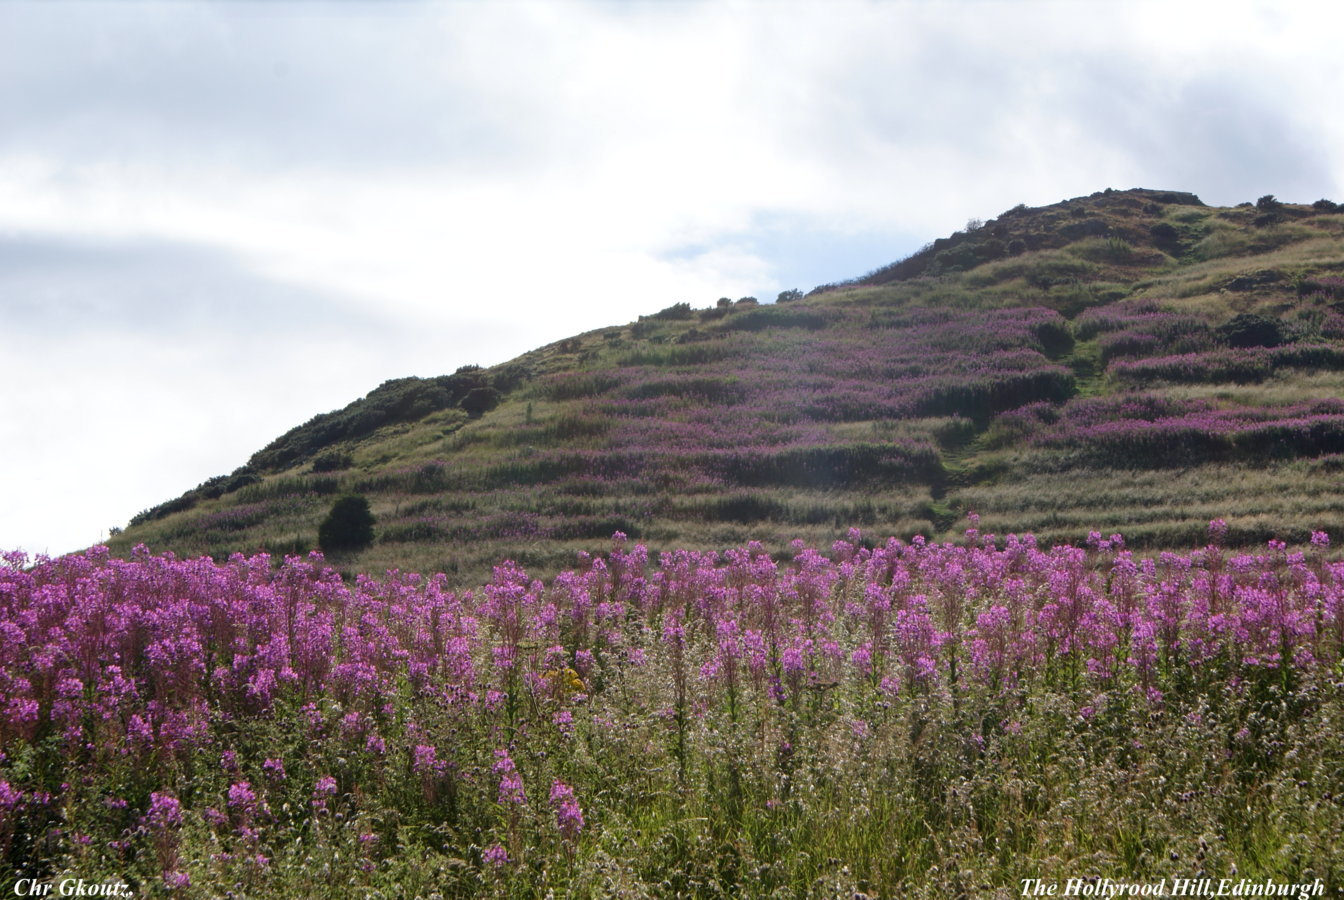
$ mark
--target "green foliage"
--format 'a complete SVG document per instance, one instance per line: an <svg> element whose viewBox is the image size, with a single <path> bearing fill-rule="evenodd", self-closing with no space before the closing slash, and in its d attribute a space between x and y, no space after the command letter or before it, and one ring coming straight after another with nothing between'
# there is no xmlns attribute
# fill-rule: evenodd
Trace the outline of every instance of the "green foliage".
<svg viewBox="0 0 1344 900"><path fill-rule="evenodd" d="M756 332L772 328L797 328L811 330L821 330L837 319L830 311L810 306L806 307L782 307L773 305L754 308L744 314L736 315L723 326L726 330L735 331Z"/></svg>
<svg viewBox="0 0 1344 900"><path fill-rule="evenodd" d="M1160 222L1150 227L1149 232L1155 244L1160 248L1168 252L1174 252L1180 245L1180 234L1175 226L1167 222Z"/></svg>
<svg viewBox="0 0 1344 900"><path fill-rule="evenodd" d="M791 486L821 488L834 488L842 486L891 484L936 478L941 472L937 454L933 448L914 448L893 444L855 443L846 445L789 448L770 454L732 454L722 458L718 466L724 477L744 486Z"/></svg>
<svg viewBox="0 0 1344 900"><path fill-rule="evenodd" d="M729 359L740 348L728 341L702 342L664 346L655 346L640 348L619 358L618 365L625 366L646 366L659 368L703 365Z"/></svg>
<svg viewBox="0 0 1344 900"><path fill-rule="evenodd" d="M1242 348L1251 347L1276 347L1283 343L1285 338L1280 322L1256 314L1244 313L1238 315L1220 328L1219 333L1229 346Z"/></svg>
<svg viewBox="0 0 1344 900"><path fill-rule="evenodd" d="M766 494L756 493L739 493L734 495L717 499L711 502L706 512L716 520L742 523L746 524L771 519L783 519L788 511L785 505Z"/></svg>
<svg viewBox="0 0 1344 900"><path fill-rule="evenodd" d="M694 400L706 403L732 403L742 395L742 389L736 378L705 376L692 376L652 380L641 383L626 391L626 395L634 399L650 399L662 397L674 397Z"/></svg>
<svg viewBox="0 0 1344 900"><path fill-rule="evenodd" d="M1077 391L1073 373L1059 367L1019 373L1006 373L994 380L980 380L943 386L931 390L919 400L916 408L917 414L930 416L959 415L984 421L995 413L1043 400L1058 403L1070 398Z"/></svg>
<svg viewBox="0 0 1344 900"><path fill-rule="evenodd" d="M350 468L353 464L353 458L348 452L332 449L318 454L313 458L312 468L313 472L322 473L338 471Z"/></svg>
<svg viewBox="0 0 1344 900"><path fill-rule="evenodd" d="M418 420L432 413L457 406L470 396L474 407L498 401L499 391L490 384L490 376L478 367L463 367L452 375L425 379L414 377L395 379L384 383L366 396L337 411L318 415L275 440L253 456L249 464L262 471L277 471L341 441L352 441L369 435L383 426Z"/></svg>
<svg viewBox="0 0 1344 900"><path fill-rule="evenodd" d="M132 527L163 519L172 514L191 510L201 501L214 500L259 482L261 478L248 466L243 466L228 476L216 476L211 478L177 498L165 502L135 515L129 522Z"/></svg>
<svg viewBox="0 0 1344 900"><path fill-rule="evenodd" d="M348 495L337 500L319 527L318 543L325 553L355 553L373 544L375 520L366 497L359 495Z"/></svg>
<svg viewBox="0 0 1344 900"><path fill-rule="evenodd" d="M609 391L621 383L614 375L604 372L584 372L580 371L553 376L540 384L539 389L542 398L555 401L566 401L594 397Z"/></svg>
<svg viewBox="0 0 1344 900"><path fill-rule="evenodd" d="M566 566L576 550L602 547L608 525L669 545L712 547L755 538L777 551L797 537L828 544L853 523L903 537L951 528L968 506L998 517L995 530L1080 540L1076 522L1098 523L1113 509L1136 545L1189 536L1224 485L1259 478L1257 465L1326 460L1337 443L1331 428L1264 430L1180 457L1172 445L1087 455L1047 448L1043 438L1067 399L1143 392L1195 398L1217 410L1244 402L1230 394L1258 390L1248 407L1344 396L1344 245L1335 205L1268 202L1231 210L1206 207L1193 195L1148 191L1109 191L1038 209L1016 208L847 285L780 293L775 304L755 306L726 297L702 311L682 302L631 324L561 340L490 370L468 365L447 376L391 380L345 408L315 417L257 452L252 467L207 482L142 514L108 542L121 554L141 541L186 555L295 547L312 538L336 494L361 492L379 509L379 540L358 558L361 569L444 569L458 587L487 576L499 558L523 556ZM967 347L968 372L925 376L900 333L929 311L1048 307L1064 317L1036 325L1024 345L1030 365ZM1244 493L1262 497L1264 518L1232 529L1246 540L1298 528L1310 517L1332 521L1332 473L1313 472ZM1201 474L1179 497L1147 494L1139 501L1113 488L1118 466L1127 485L1145 471L1142 467L1166 460ZM1077 512L1057 511L1047 474L1066 485ZM1269 213L1284 217L1272 228L1255 228L1254 219ZM1035 500L1015 500L1015 489L1032 484ZM918 508L937 494L937 516Z"/></svg>
<svg viewBox="0 0 1344 900"><path fill-rule="evenodd" d="M479 417L498 406L502 396L499 391L493 387L487 386L472 388L460 401L461 408L473 417Z"/></svg>
<svg viewBox="0 0 1344 900"><path fill-rule="evenodd" d="M1052 321L1040 323L1034 330L1035 335L1040 342L1044 353L1052 359L1057 359L1071 352L1074 347L1074 339L1073 335L1065 323Z"/></svg>
<svg viewBox="0 0 1344 900"><path fill-rule="evenodd" d="M688 302L679 302L647 317L653 319L670 321L683 320L692 318L694 314ZM645 318L641 316L641 321Z"/></svg>

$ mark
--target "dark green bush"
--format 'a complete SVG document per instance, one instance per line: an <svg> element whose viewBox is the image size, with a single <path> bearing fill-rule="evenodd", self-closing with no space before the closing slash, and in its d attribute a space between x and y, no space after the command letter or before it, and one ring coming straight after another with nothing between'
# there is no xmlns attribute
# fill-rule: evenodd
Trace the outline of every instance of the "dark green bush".
<svg viewBox="0 0 1344 900"><path fill-rule="evenodd" d="M191 509L196 505L197 499L195 492L190 492L141 512L132 517L129 524L135 526L151 521L163 518L173 513Z"/></svg>
<svg viewBox="0 0 1344 900"><path fill-rule="evenodd" d="M619 385L622 381L613 375L601 372L577 372L573 373L562 373L552 376L540 386L541 395L547 400L562 401L588 398L602 394Z"/></svg>
<svg viewBox="0 0 1344 900"><path fill-rule="evenodd" d="M233 472L224 486L224 493L231 493L247 486L261 482L261 477L245 466L243 466Z"/></svg>
<svg viewBox="0 0 1344 900"><path fill-rule="evenodd" d="M331 449L318 454L314 459L312 465L312 471L316 473L323 473L343 470L353 465L353 457L347 452Z"/></svg>
<svg viewBox="0 0 1344 900"><path fill-rule="evenodd" d="M545 425L545 436L555 441L566 441L576 439L600 437L604 435L610 430L612 423L608 418L572 410L567 410Z"/></svg>
<svg viewBox="0 0 1344 900"><path fill-rule="evenodd" d="M487 386L474 388L463 397L458 405L472 417L478 417L498 406L501 399L501 394L497 389Z"/></svg>
<svg viewBox="0 0 1344 900"><path fill-rule="evenodd" d="M1050 358L1057 358L1071 352L1074 347L1074 338L1066 323L1059 321L1045 321L1033 328L1033 333L1040 342L1044 353Z"/></svg>
<svg viewBox="0 0 1344 900"><path fill-rule="evenodd" d="M1176 228L1169 223L1163 222L1152 226L1150 230L1150 234L1156 246L1164 250L1172 250L1178 248L1180 236Z"/></svg>
<svg viewBox="0 0 1344 900"><path fill-rule="evenodd" d="M648 318L662 320L681 320L691 318L694 314L688 302L679 302L647 317ZM641 316L641 320L645 318Z"/></svg>
<svg viewBox="0 0 1344 900"><path fill-rule="evenodd" d="M787 513L787 506L767 494L741 493L735 495L719 498L709 502L704 512L706 517L716 521L746 524L769 520L783 520Z"/></svg>
<svg viewBox="0 0 1344 900"><path fill-rule="evenodd" d="M1073 374L1062 367L1052 366L1031 371L1003 373L994 377L960 382L951 382L926 389L915 401L915 414L935 416L956 415L982 421L996 413L1023 406L1037 401L1062 402L1074 395L1076 386Z"/></svg>
<svg viewBox="0 0 1344 900"><path fill-rule="evenodd" d="M729 377L701 376L685 376L653 380L632 385L625 394L632 399L651 399L663 397L672 397L710 403L732 403L741 400L744 390L738 379Z"/></svg>
<svg viewBox="0 0 1344 900"><path fill-rule="evenodd" d="M1220 334L1229 346L1242 348L1259 346L1272 347L1281 345L1285 339L1280 322L1255 314L1243 313L1238 315L1219 329Z"/></svg>
<svg viewBox="0 0 1344 900"><path fill-rule="evenodd" d="M1260 197L1256 202L1255 207L1261 213L1252 221L1255 227L1267 227L1277 224L1283 220L1284 214L1283 204L1271 194Z"/></svg>
<svg viewBox="0 0 1344 900"><path fill-rule="evenodd" d="M323 551L329 553L342 553L357 552L373 544L375 520L366 497L359 495L350 495L337 499L327 516L319 526L318 542Z"/></svg>
<svg viewBox="0 0 1344 900"><path fill-rule="evenodd" d="M160 519L174 513L192 509L202 499L213 500L247 486L260 482L261 478L247 465L236 469L230 476L223 475L212 477L179 497L165 502L135 515L128 523L133 526Z"/></svg>
<svg viewBox="0 0 1344 900"><path fill-rule="evenodd" d="M941 471L937 450L931 446L863 443L837 445L791 447L767 454L751 453L732 453L708 462L720 477L745 487L784 486L807 488L832 488L857 484L900 483L917 482L938 476Z"/></svg>
<svg viewBox="0 0 1344 900"><path fill-rule="evenodd" d="M805 307L770 305L755 308L730 320L724 327L729 330L755 332L770 328L801 328L811 330L818 330L826 327L833 321L833 314L828 310Z"/></svg>
<svg viewBox="0 0 1344 900"><path fill-rule="evenodd" d="M339 410L317 415L302 425L292 429L253 455L248 465L260 471L275 471L289 466L341 441L362 437L383 426L418 420L431 413L456 406L477 389L495 390L487 373L475 366L462 368L452 375L426 379L411 377L387 381L364 397Z"/></svg>

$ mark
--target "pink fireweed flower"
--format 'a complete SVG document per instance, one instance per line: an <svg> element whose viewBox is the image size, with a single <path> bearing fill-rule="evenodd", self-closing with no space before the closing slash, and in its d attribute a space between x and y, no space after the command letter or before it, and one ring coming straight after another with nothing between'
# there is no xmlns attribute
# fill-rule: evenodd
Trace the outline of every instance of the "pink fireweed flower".
<svg viewBox="0 0 1344 900"><path fill-rule="evenodd" d="M333 776L326 775L319 778L315 784L311 806L317 811L327 810L326 801L337 793L337 782Z"/></svg>
<svg viewBox="0 0 1344 900"><path fill-rule="evenodd" d="M516 803L521 805L527 803L522 780L507 749L497 749L495 752L496 760L491 770L500 777L498 800L500 804Z"/></svg>
<svg viewBox="0 0 1344 900"><path fill-rule="evenodd" d="M678 621L674 616L669 616L663 627L662 636L664 643L675 646L680 646L684 644L686 640L686 629Z"/></svg>
<svg viewBox="0 0 1344 900"><path fill-rule="evenodd" d="M282 759L268 758L263 762L263 772L271 779L278 782L286 780L286 773Z"/></svg>
<svg viewBox="0 0 1344 900"><path fill-rule="evenodd" d="M557 779L553 781L549 800L556 810L557 825L563 837L567 840L574 840L582 829L584 825L584 818L580 807L574 796L573 789Z"/></svg>
<svg viewBox="0 0 1344 900"><path fill-rule="evenodd" d="M716 656L709 659L700 666L700 675L703 680L708 681L712 681L719 676L722 666L721 659Z"/></svg>
<svg viewBox="0 0 1344 900"><path fill-rule="evenodd" d="M23 794L12 786L8 781L0 780L0 809L8 812L18 808L22 805L23 799Z"/></svg>
<svg viewBox="0 0 1344 900"><path fill-rule="evenodd" d="M357 710L353 710L341 718L340 725L341 732L345 736L356 736L362 734L365 729L362 714Z"/></svg>
<svg viewBox="0 0 1344 900"><path fill-rule="evenodd" d="M427 745L417 745L414 750L414 756L412 767L414 772L423 776L431 776L441 774L446 768L446 762L438 759L436 747Z"/></svg>
<svg viewBox="0 0 1344 900"><path fill-rule="evenodd" d="M245 814L251 813L256 807L256 795L249 782L243 781L231 785L228 791L228 806Z"/></svg>
<svg viewBox="0 0 1344 900"><path fill-rule="evenodd" d="M852 652L850 657L852 664L861 675L868 676L872 671L872 642L866 642Z"/></svg>
<svg viewBox="0 0 1344 900"><path fill-rule="evenodd" d="M172 795L155 792L151 794L150 808L142 820L143 824L154 830L161 830L171 827L175 827L181 824L181 811L180 802Z"/></svg>

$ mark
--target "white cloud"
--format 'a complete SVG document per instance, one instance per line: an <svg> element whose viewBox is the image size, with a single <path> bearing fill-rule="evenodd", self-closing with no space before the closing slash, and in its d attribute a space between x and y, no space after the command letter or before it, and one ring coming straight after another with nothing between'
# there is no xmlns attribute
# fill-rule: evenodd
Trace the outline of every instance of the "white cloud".
<svg viewBox="0 0 1344 900"><path fill-rule="evenodd" d="M975 218L1110 187L1150 186L1197 191L1211 202L1232 203L1270 193L1300 201L1338 194L1344 182L1344 125L1328 113L1344 84L1332 43L1340 13L1314 5L1223 3L1212 17L1203 3L530 3L0 4L0 236L13 248L59 247L69 269L46 282L17 256L0 312L10 324L26 315L26 344L0 363L26 389L0 403L8 447L25 447L24 474L0 474L0 541L69 550L91 532L238 464L285 427L358 396L389 377L450 371L465 362L489 364L575 332L629 320L681 300L707 306L720 296L760 295L861 274ZM69 310L158 309L155 320L112 328L123 350L98 349L81 330L32 312L58 293ZM118 475L74 481L82 443L65 398L79 397L102 439L98 454ZM245 327L199 328L202 308L248 317ZM109 413L131 396L151 398L159 416ZM169 308L174 284L191 297L189 315ZM322 367L331 358L351 359L338 378ZM239 330L253 335L240 358Z"/></svg>

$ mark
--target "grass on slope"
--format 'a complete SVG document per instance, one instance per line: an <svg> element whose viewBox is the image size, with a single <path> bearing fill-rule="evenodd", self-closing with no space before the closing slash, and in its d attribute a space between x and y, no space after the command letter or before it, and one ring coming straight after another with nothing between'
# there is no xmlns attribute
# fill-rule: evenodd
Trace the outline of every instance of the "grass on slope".
<svg viewBox="0 0 1344 900"><path fill-rule="evenodd" d="M138 542L184 554L307 550L337 494L365 494L379 522L375 546L341 563L364 572L393 568L446 571L459 583L477 583L501 557L516 558L546 575L623 531L656 546L722 547L752 539L781 554L794 537L825 545L856 524L884 534L945 536L967 509L980 511L987 529L1075 541L1108 521L1141 546L1183 543L1211 517L1228 518L1234 539L1297 538L1339 521L1331 485L1344 431L1330 402L1344 386L1344 217L1330 210L1286 205L1216 209L1181 194L1110 191L1038 210L1017 209L917 254L918 277L877 277L768 307L742 302L697 310L684 303L629 324L568 338L496 368L385 385L366 399L295 430L245 468L144 515L110 544L120 554ZM1239 313L1273 321L1280 348L1232 347ZM1162 429L1179 434L1191 451L1163 452Z"/></svg>

